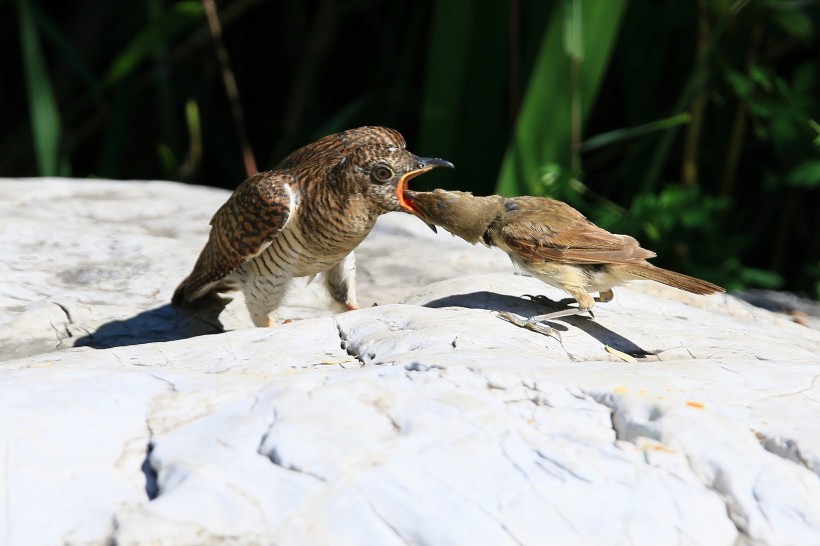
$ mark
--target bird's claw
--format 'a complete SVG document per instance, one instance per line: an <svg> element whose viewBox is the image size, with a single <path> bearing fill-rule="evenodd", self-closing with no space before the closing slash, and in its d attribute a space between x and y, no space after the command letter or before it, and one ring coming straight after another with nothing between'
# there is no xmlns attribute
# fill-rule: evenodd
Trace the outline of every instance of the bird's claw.
<svg viewBox="0 0 820 546"><path fill-rule="evenodd" d="M549 306L553 306L556 302L544 295L539 295L523 294L522 297L524 298L528 298L532 301L539 304Z"/></svg>
<svg viewBox="0 0 820 546"><path fill-rule="evenodd" d="M541 334L553 337L560 339L558 332L553 328L537 321L530 319L526 319L517 315L507 312L499 312L498 317L511 323L517 326L531 330Z"/></svg>

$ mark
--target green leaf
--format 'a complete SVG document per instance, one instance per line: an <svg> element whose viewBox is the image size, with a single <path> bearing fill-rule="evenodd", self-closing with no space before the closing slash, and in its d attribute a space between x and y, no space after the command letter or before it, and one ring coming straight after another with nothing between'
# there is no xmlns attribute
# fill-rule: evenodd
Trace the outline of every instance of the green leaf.
<svg viewBox="0 0 820 546"><path fill-rule="evenodd" d="M582 29L580 41L583 59L579 67L578 89L573 88L571 60L565 51L564 38L566 20L564 4L558 4L544 33L539 53L532 71L513 137L504 157L496 191L504 195L538 194L543 192L540 173L544 165L555 163L561 167L561 179L566 181L579 173L573 172L571 143L572 131L571 101L580 93L581 115L582 121L592 108L612 52L626 5L626 0L590 0L584 4L580 24L572 27Z"/></svg>
<svg viewBox="0 0 820 546"><path fill-rule="evenodd" d="M812 18L803 10L792 8L772 10L773 21L779 26L788 34L799 41L804 45L809 46L813 39L814 31Z"/></svg>
<svg viewBox="0 0 820 546"><path fill-rule="evenodd" d="M17 0L20 28L21 44L26 84L29 100L30 119L39 174L43 176L68 175L68 166L60 160L61 123L57 103L40 43L34 12L32 8L33 0Z"/></svg>
<svg viewBox="0 0 820 546"><path fill-rule="evenodd" d="M749 68L749 77L754 82L763 90L768 93L772 92L774 85L772 80L772 76L769 71L759 65L755 64Z"/></svg>
<svg viewBox="0 0 820 546"><path fill-rule="evenodd" d="M96 78L90 65L78 50L76 44L66 37L64 29L60 29L60 25L51 18L48 13L37 4L31 4L39 28L45 42L51 44L52 48L59 54L64 64L75 72L95 101L102 102L103 98L103 92L101 82Z"/></svg>
<svg viewBox="0 0 820 546"><path fill-rule="evenodd" d="M190 1L184 1L173 4L168 10L163 12L161 17L151 23L136 35L126 48L116 57L109 67L104 78L105 85L110 86L136 70L144 60L151 57L155 51L156 44L164 38L166 40L196 23L201 22L204 16L204 8L200 2Z"/></svg>
<svg viewBox="0 0 820 546"><path fill-rule="evenodd" d="M820 125L814 119L809 119L808 122L809 126L817 133L817 137L812 141L815 146L820 148Z"/></svg>
<svg viewBox="0 0 820 546"><path fill-rule="evenodd" d="M564 42L564 52L571 58L582 61L584 56L583 31L583 14L582 10L583 4L583 0L565 0Z"/></svg>
<svg viewBox="0 0 820 546"><path fill-rule="evenodd" d="M581 143L581 151L586 152L597 149L654 132L664 130L684 124L689 123L691 117L689 113L682 113L677 115L638 126L619 129L591 137L587 140Z"/></svg>
<svg viewBox="0 0 820 546"><path fill-rule="evenodd" d="M435 3L428 58L429 67L424 94L420 140L426 150L452 150L455 146L454 140L458 137L457 126L460 113L458 107L468 74L466 72L473 25L473 15L477 4L477 0L466 0L459 2L440 0Z"/></svg>
<svg viewBox="0 0 820 546"><path fill-rule="evenodd" d="M750 287L757 287L771 289L778 289L782 287L784 280L782 276L775 272L768 270L746 266L736 257L728 257L724 261L721 267L721 274L725 280L724 285L729 291L744 290Z"/></svg>
<svg viewBox="0 0 820 546"><path fill-rule="evenodd" d="M809 160L802 163L788 173L786 180L790 185L809 189L813 188L820 187L820 160Z"/></svg>
<svg viewBox="0 0 820 546"><path fill-rule="evenodd" d="M511 6L506 2L437 0L434 5L426 59L427 68L422 96L418 143L412 147L423 154L434 154L452 160L458 169L454 172L443 172L432 177L459 178L470 191L485 194L494 192L496 175L502 152L509 138L510 110L518 98L515 83L519 79L512 67L526 64L529 51L527 47L528 25L541 18L542 6L534 3L527 8L528 18L521 21L521 29L515 33L521 48L517 53L509 52L508 29Z"/></svg>
<svg viewBox="0 0 820 546"><path fill-rule="evenodd" d="M740 270L740 279L743 284L749 286L754 286L771 289L778 289L782 287L783 283L783 277L776 272L762 269L743 266Z"/></svg>
<svg viewBox="0 0 820 546"><path fill-rule="evenodd" d="M727 69L725 76L728 83L738 97L749 99L752 95L755 89L755 85L746 74L736 70Z"/></svg>

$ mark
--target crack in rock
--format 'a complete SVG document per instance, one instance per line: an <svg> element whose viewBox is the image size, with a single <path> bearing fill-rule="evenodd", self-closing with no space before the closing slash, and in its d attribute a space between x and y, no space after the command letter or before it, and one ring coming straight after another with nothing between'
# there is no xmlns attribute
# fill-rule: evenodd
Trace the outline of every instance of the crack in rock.
<svg viewBox="0 0 820 546"><path fill-rule="evenodd" d="M702 458L689 452L684 445L678 448L684 456L690 470L702 485L714 493L724 505L727 517L735 527L738 534L737 544L756 544L757 540L752 535L753 518L735 490L731 470L722 466L720 462ZM664 443L662 439L662 429L652 423L662 419L664 415L660 408L652 408L647 412L635 412L618 404L616 395L612 393L598 394L586 393L596 402L610 408L611 414L612 428L618 440L638 445L636 440L641 437L649 438ZM762 447L773 454L788 460L805 468L816 475L820 475L818 468L820 464L802 452L797 442L792 439L770 436L752 430L755 434ZM757 508L764 519L769 520L755 488L752 492Z"/></svg>
<svg viewBox="0 0 820 546"><path fill-rule="evenodd" d="M758 431L754 431L755 436L765 450L784 459L788 460L805 468L820 477L820 461L810 459L803 454L796 440L779 436L771 436Z"/></svg>
<svg viewBox="0 0 820 546"><path fill-rule="evenodd" d="M335 317L332 317L334 323L340 340L340 346L347 354L360 362L361 366L365 366L367 362L375 359L375 353L368 353L366 361L364 356L356 352L352 349L348 334L343 329L341 325Z"/></svg>
<svg viewBox="0 0 820 546"><path fill-rule="evenodd" d="M609 409L611 426L615 436L615 441L623 441L637 445L635 441L637 437L644 437L662 443L657 428L651 424L661 419L664 415L662 410L656 406L651 408L646 412L640 412L637 416L630 411L620 411L615 401L616 395L612 393L592 393L581 389L581 393L596 403Z"/></svg>
<svg viewBox="0 0 820 546"><path fill-rule="evenodd" d="M64 313L66 320L61 326L61 328L51 322L51 326L57 338L58 343L57 348L62 347L64 341L67 339L73 338L73 334L70 329L70 325L74 323L69 309L64 305L57 302L51 302L55 305Z"/></svg>
<svg viewBox="0 0 820 546"><path fill-rule="evenodd" d="M68 323L70 324L74 323L70 312L68 308L58 302L52 302L57 306L63 311L66 316Z"/></svg>
<svg viewBox="0 0 820 546"><path fill-rule="evenodd" d="M141 466L141 470L145 477L145 491L149 501L152 501L158 497L160 493L158 481L158 473L153 467L150 460L154 448L153 437L153 431L147 419L146 420L146 427L148 431L148 442L146 446L146 454Z"/></svg>
<svg viewBox="0 0 820 546"><path fill-rule="evenodd" d="M150 376L167 385L167 386L171 392L178 392L178 390L175 384L171 381L155 374L149 374ZM166 359L167 361L167 356Z"/></svg>
<svg viewBox="0 0 820 546"><path fill-rule="evenodd" d="M266 457L275 465L285 469L311 477L322 482L327 482L327 479L315 473L300 467L292 463L286 463L283 461L278 449L274 446L267 448L266 452L260 450L260 454Z"/></svg>
<svg viewBox="0 0 820 546"><path fill-rule="evenodd" d="M615 441L623 440L624 441L630 441L622 437L622 433L619 429L616 419L615 403L614 402L612 393L601 394L588 392L586 390L579 388L577 393L570 391L570 394L579 399L583 399L590 400L608 409L610 414L610 426L614 435Z"/></svg>
<svg viewBox="0 0 820 546"><path fill-rule="evenodd" d="M362 494L363 500L369 505L372 512L396 537L400 541L408 546L413 545L415 541L408 540L401 532L401 531L379 512L376 506L366 494Z"/></svg>
<svg viewBox="0 0 820 546"><path fill-rule="evenodd" d="M409 372L426 372L432 370L443 370L447 369L443 366L436 364L427 365L419 361L414 361L404 366L404 369Z"/></svg>
<svg viewBox="0 0 820 546"><path fill-rule="evenodd" d="M716 468L714 477L710 480L697 471L696 465L688 454L684 452L685 458L689 467L694 475L699 479L704 486L716 494L724 504L727 517L735 527L738 533L736 544L744 544L751 543L751 536L749 533L749 517L742 508L736 498L731 495L731 489L724 472L721 468Z"/></svg>
<svg viewBox="0 0 820 546"><path fill-rule="evenodd" d="M314 478L322 482L327 482L327 479L319 475L304 469L292 463L288 463L284 461L277 446L271 440L269 445L270 434L278 418L278 414L275 406L272 410L272 414L269 425L265 428L265 432L262 436L256 451L263 456L276 466Z"/></svg>
<svg viewBox="0 0 820 546"><path fill-rule="evenodd" d="M597 403L609 408L611 424L616 440L626 442L639 447L636 440L642 436L662 443L659 432L650 423L657 421L663 417L663 413L657 408L653 408L645 417L648 424L637 422L635 415L628 411L620 411L615 399L617 395L613 393L596 394L581 390L584 394ZM738 533L736 544L752 544L749 532L749 519L742 506L732 494L731 487L723 469L718 466L713 468L714 475L710 478L699 471L699 464L691 458L690 454L681 447L681 451L691 472L701 483L705 487L717 495L725 507L727 517L735 527Z"/></svg>

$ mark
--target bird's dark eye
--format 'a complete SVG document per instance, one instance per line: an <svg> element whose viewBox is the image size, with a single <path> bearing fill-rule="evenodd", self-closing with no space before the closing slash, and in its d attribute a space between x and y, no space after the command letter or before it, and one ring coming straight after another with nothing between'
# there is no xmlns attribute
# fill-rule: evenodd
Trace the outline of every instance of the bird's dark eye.
<svg viewBox="0 0 820 546"><path fill-rule="evenodd" d="M377 166L371 172L372 176L376 181L383 182L388 180L394 175L393 171L389 168L385 166Z"/></svg>

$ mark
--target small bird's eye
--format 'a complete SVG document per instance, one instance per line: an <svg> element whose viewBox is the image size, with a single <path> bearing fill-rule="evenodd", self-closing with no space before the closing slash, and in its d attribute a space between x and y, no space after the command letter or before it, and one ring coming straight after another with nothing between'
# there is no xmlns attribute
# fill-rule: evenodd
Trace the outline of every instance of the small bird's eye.
<svg viewBox="0 0 820 546"><path fill-rule="evenodd" d="M371 173L374 179L380 182L388 181L393 175L393 171L389 168L385 166L378 166L373 169Z"/></svg>

